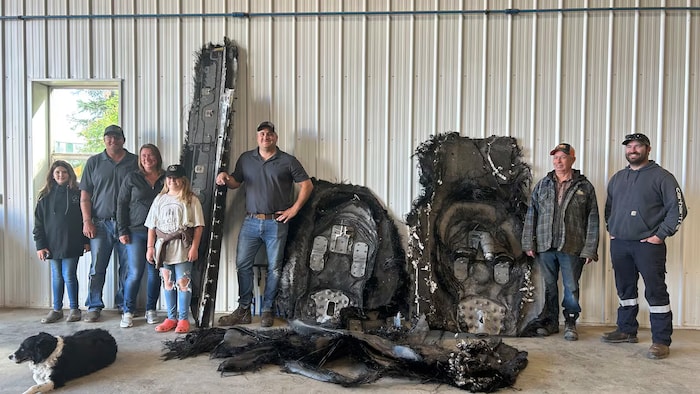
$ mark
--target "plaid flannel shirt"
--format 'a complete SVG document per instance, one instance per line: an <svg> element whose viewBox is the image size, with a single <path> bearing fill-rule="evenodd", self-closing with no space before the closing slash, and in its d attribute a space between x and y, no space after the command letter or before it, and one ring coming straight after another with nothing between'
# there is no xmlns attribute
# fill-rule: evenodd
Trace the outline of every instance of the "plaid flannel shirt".
<svg viewBox="0 0 700 394"><path fill-rule="evenodd" d="M553 248L561 252L585 258L598 259L597 253L599 238L599 221L597 202L594 187L579 170L573 170L572 184L567 191L560 208L564 213L563 225L553 229L556 199L556 176L553 170L536 184L533 190L525 220L521 241L523 251L533 250L539 253L548 251ZM553 245L553 231L558 231L562 240L561 245Z"/></svg>

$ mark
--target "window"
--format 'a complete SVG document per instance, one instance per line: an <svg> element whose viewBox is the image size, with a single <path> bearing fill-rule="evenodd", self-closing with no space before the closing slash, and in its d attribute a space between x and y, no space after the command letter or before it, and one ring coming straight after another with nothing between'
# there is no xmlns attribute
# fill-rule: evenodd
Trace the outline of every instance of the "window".
<svg viewBox="0 0 700 394"><path fill-rule="evenodd" d="M88 158L104 149L103 138L103 129L110 124L120 124L120 81L33 81L32 86L33 116L32 120L35 191L39 190L45 179L46 171L54 160L65 160L73 166L80 181L84 166Z"/></svg>

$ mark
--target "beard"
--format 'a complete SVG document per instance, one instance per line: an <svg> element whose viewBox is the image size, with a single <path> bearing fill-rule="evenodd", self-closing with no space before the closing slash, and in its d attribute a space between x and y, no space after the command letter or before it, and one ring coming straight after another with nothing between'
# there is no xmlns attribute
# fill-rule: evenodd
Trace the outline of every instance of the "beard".
<svg viewBox="0 0 700 394"><path fill-rule="evenodd" d="M629 164L630 164L634 166L643 164L647 161L649 156L648 152L646 153L637 153L637 156L633 158L629 156L632 154L626 154L625 156Z"/></svg>

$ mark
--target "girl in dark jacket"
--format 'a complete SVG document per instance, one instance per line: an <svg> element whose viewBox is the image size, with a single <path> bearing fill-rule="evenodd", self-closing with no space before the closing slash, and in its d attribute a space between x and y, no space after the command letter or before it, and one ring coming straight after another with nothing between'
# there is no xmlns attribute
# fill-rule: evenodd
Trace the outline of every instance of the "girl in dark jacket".
<svg viewBox="0 0 700 394"><path fill-rule="evenodd" d="M78 293L77 266L79 258L85 251L89 250L89 241L82 233L82 216L80 208L80 193L75 172L70 164L61 160L57 160L51 166L46 179L46 183L39 193L38 201L35 211L35 226L33 232L38 258L43 261L49 261L51 268L52 280L53 308L40 323L53 323L63 318L63 309L64 286L67 291L70 304L70 311L66 321L72 322L81 320L81 312L78 307Z"/></svg>

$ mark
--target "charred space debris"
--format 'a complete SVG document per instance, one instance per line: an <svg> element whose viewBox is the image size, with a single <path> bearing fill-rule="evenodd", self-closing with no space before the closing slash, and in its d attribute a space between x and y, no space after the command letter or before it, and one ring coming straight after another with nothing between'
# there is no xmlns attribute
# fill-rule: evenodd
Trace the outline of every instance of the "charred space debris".
<svg viewBox="0 0 700 394"><path fill-rule="evenodd" d="M407 217L409 228L407 259L411 272L416 296L415 315L425 314L431 328L480 334L515 336L531 336L542 323L540 317L543 308L544 290L542 277L530 258L522 252L520 243L531 178L530 167L521 161L522 154L515 138L493 136L482 139L463 138L457 133L448 133L436 136L420 145L416 151L423 190Z"/></svg>
<svg viewBox="0 0 700 394"><path fill-rule="evenodd" d="M411 378L424 383L446 384L474 392L489 392L513 385L520 371L527 365L527 354L502 342L500 336L527 335L535 329L542 306L538 274L520 248L519 242L530 177L529 167L520 161L521 154L514 138L494 136L486 139L471 139L451 133L434 136L416 150L423 189L407 218L409 229L409 249L405 253L395 223L370 190L361 186L333 183L315 179L313 195L291 223L280 290L276 304L277 313L289 321L285 328L253 329L246 326L203 328L164 344L164 360L180 359L206 353L222 361L217 369L224 375L255 371L266 365L278 365L286 372L348 387L371 383L383 377ZM457 339L446 339L452 334L445 331L460 333Z"/></svg>
<svg viewBox="0 0 700 394"><path fill-rule="evenodd" d="M210 225L201 250L203 272L198 272L192 306L199 330L165 343L163 359L185 358L204 353L223 359L218 369L223 374L252 372L268 364L281 366L284 371L348 387L370 383L386 376L412 378L424 382L447 384L467 390L488 392L512 385L520 371L527 365L527 354L503 343L496 335L526 335L541 307L536 274L519 247L522 218L526 210L526 193L530 179L529 168L520 161L520 151L513 138L468 139L452 133L435 136L416 150L424 190L406 219L409 225L409 249L406 255L395 222L368 188L349 184L333 183L315 179L313 195L290 224L281 283L276 303L277 313L288 320L288 328L254 330L240 325L226 329L208 327L213 318L226 192L213 185L213 175L227 167L238 52L236 44L226 38L223 46L210 44L202 49L195 71L196 91L188 125L188 137L181 157L204 207ZM461 338L450 349L443 345L444 330L461 333Z"/></svg>

